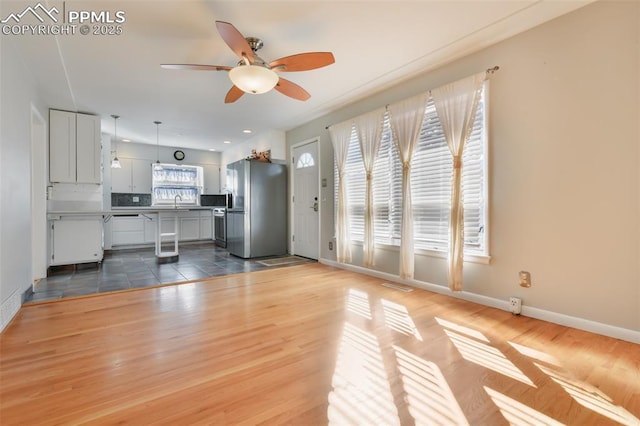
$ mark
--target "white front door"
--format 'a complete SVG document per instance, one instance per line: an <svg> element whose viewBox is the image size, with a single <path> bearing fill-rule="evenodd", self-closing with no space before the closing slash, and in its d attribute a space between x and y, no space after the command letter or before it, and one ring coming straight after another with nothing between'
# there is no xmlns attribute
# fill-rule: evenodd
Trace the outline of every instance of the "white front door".
<svg viewBox="0 0 640 426"><path fill-rule="evenodd" d="M293 254L313 259L318 259L319 251L319 175L318 142L317 140L293 148L293 201L293 216L294 220L292 250Z"/></svg>

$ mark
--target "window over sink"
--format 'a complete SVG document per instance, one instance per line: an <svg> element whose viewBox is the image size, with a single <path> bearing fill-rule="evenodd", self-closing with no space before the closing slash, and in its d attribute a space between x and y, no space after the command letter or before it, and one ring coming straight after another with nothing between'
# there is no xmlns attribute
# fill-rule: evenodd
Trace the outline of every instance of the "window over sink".
<svg viewBox="0 0 640 426"><path fill-rule="evenodd" d="M200 206L200 197L203 187L203 167L197 166L166 164L154 164L152 168L152 206Z"/></svg>

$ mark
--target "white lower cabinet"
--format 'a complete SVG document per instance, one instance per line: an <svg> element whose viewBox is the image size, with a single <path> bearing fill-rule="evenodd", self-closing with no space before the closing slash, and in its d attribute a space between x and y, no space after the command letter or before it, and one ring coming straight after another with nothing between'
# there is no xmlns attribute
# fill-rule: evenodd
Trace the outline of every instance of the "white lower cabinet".
<svg viewBox="0 0 640 426"><path fill-rule="evenodd" d="M122 245L144 244L145 234L144 217L140 216L134 217L112 217L112 246Z"/></svg>
<svg viewBox="0 0 640 426"><path fill-rule="evenodd" d="M130 217L124 216L116 216L112 217L112 246L154 244L156 239L158 215L154 213ZM178 235L179 241L186 241L209 240L213 239L212 224L212 210L206 209L205 210L189 211L181 211L174 214L178 214ZM161 221L161 233L167 233L174 232L174 222L173 215L168 212L162 214Z"/></svg>
<svg viewBox="0 0 640 426"><path fill-rule="evenodd" d="M181 213L179 219L180 223L179 232L179 241L191 241L200 239L200 211L194 211L192 212L187 212Z"/></svg>
<svg viewBox="0 0 640 426"><path fill-rule="evenodd" d="M213 218L211 210L204 210L200 212L200 240L209 240L214 239L213 230Z"/></svg>
<svg viewBox="0 0 640 426"><path fill-rule="evenodd" d="M82 263L101 262L103 258L103 223L102 216L94 216L88 215L84 216L61 217L51 220L51 251L50 266Z"/></svg>

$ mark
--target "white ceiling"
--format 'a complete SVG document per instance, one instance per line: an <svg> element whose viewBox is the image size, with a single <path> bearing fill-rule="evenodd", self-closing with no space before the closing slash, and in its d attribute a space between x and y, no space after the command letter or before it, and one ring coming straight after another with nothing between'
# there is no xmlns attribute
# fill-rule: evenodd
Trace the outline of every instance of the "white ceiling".
<svg viewBox="0 0 640 426"><path fill-rule="evenodd" d="M255 135L272 129L287 130L411 77L478 50L584 5L590 1L432 1L307 1L303 0L271 1L105 1L68 1L63 5L69 10L124 11L126 16L121 35L12 36L39 85L45 101L52 107L102 115L103 131L113 133L111 114L119 114L118 137L144 143L156 144L155 120L162 121L159 144L185 148L225 150L224 139L238 143L253 137L242 133L242 129L252 129ZM304 87L312 96L307 102L300 102L273 91L263 95L246 95L234 104L224 104L224 96L231 86L226 72L184 71L160 69L160 63L192 63L234 66L238 59L217 34L215 20L231 22L243 35L262 38L265 46L258 54L268 62L277 58L307 51L332 51L337 62L327 67L302 73L282 73L284 77ZM2 1L2 18L38 1ZM62 1L49 1L42 3L62 9Z"/></svg>

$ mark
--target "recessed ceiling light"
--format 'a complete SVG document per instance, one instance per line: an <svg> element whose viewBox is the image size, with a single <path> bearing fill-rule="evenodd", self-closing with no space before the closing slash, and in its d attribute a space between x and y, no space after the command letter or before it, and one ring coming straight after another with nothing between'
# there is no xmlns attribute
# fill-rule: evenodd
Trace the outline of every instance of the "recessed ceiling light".
<svg viewBox="0 0 640 426"><path fill-rule="evenodd" d="M210 148L209 151L217 151L213 148Z"/></svg>
<svg viewBox="0 0 640 426"><path fill-rule="evenodd" d="M131 140L129 139L121 139L122 142L131 142Z"/></svg>
<svg viewBox="0 0 640 426"><path fill-rule="evenodd" d="M251 134L252 132L253 131L249 129L245 129L244 128L243 133L247 134Z"/></svg>
<svg viewBox="0 0 640 426"><path fill-rule="evenodd" d="M228 140L226 140L222 143L226 144L230 144L232 142Z"/></svg>

